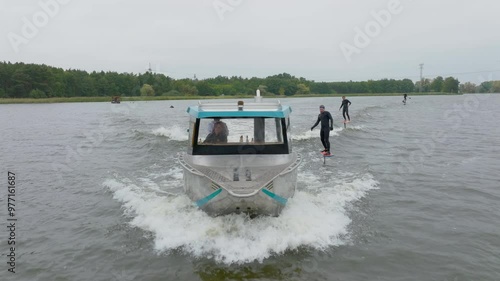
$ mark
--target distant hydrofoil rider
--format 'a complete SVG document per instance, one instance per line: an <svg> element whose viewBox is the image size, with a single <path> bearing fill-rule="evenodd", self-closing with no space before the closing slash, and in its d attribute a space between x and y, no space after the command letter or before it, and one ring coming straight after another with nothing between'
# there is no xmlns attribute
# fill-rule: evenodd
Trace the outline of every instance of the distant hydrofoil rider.
<svg viewBox="0 0 500 281"><path fill-rule="evenodd" d="M339 109L339 112L343 107L343 113L344 123L348 122L350 121L350 117L348 112L348 108L351 104L352 103L348 100L347 100L345 96L342 96L342 103ZM347 116L347 121L346 118L346 114Z"/></svg>
<svg viewBox="0 0 500 281"><path fill-rule="evenodd" d="M333 130L333 119L331 114L327 111L325 111L325 106L321 104L319 108L320 112L320 113L316 122L311 128L311 132L321 121L321 124L320 135L321 141L325 149L322 152L326 155L330 155L330 147L329 136L330 130Z"/></svg>
<svg viewBox="0 0 500 281"><path fill-rule="evenodd" d="M407 95L405 92L404 97L403 103L406 104L407 99Z"/></svg>

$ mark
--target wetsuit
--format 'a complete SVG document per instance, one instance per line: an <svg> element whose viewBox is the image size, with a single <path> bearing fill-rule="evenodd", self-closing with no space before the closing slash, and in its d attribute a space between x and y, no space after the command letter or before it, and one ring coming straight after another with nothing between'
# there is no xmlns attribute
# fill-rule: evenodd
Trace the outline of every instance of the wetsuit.
<svg viewBox="0 0 500 281"><path fill-rule="evenodd" d="M325 149L324 151L326 152L330 152L330 147L329 136L330 130L333 130L333 119L331 115L328 111L324 111L318 115L318 118L316 122L311 128L312 131L321 121L320 137L322 143Z"/></svg>
<svg viewBox="0 0 500 281"><path fill-rule="evenodd" d="M346 114L347 116L347 120L351 121L350 120L350 117L348 111L348 107L349 105L350 107L351 103L349 100L345 99L341 101L343 102L342 103L339 109L339 111L342 107L343 109L343 117L345 121L346 119Z"/></svg>
<svg viewBox="0 0 500 281"><path fill-rule="evenodd" d="M407 96L407 94L404 94L404 98L403 103L406 104Z"/></svg>

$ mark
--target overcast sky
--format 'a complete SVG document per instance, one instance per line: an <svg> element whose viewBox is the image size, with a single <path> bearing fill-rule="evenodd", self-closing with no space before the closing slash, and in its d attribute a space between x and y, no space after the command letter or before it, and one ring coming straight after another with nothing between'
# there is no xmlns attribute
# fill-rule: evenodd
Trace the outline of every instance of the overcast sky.
<svg viewBox="0 0 500 281"><path fill-rule="evenodd" d="M315 0L156 0L131 1L111 0L0 0L0 61L47 64L52 66L92 71L145 72L150 62L153 70L177 78L192 77L205 78L219 76L263 77L284 72L316 81L337 81L391 78L419 80L419 64L424 63L424 77L432 78L437 75L458 77L461 82L470 81L477 83L486 80L500 79L500 1L496 0Z"/></svg>

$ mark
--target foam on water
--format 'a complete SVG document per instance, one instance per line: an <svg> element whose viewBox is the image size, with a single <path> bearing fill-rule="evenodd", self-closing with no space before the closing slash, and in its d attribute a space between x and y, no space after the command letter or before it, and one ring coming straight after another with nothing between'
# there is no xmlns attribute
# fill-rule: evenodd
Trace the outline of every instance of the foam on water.
<svg viewBox="0 0 500 281"><path fill-rule="evenodd" d="M308 130L304 132L292 132L292 140L307 140L320 137L320 133L318 129L316 129L312 131L310 130ZM337 128L337 127L330 131L330 136L338 136L341 131L344 129L342 128Z"/></svg>
<svg viewBox="0 0 500 281"><path fill-rule="evenodd" d="M188 139L188 132L187 132L185 127L182 127L175 125L169 128L161 127L153 130L152 133L156 136L163 136L175 141L187 141Z"/></svg>
<svg viewBox="0 0 500 281"><path fill-rule="evenodd" d="M176 195L154 192L158 188L152 188L153 183L144 179L138 179L139 184L127 179L108 179L102 184L113 192L113 198L123 203L124 213L132 218L130 224L155 234L155 249L161 253L179 249L196 257L212 258L219 262L230 264L240 264L255 261L262 261L268 257L301 247L309 247L322 250L332 246L342 245L348 241L347 227L351 221L347 214L346 208L349 203L362 198L368 190L376 188L377 183L369 174L338 179L327 185L317 176L311 173L299 175L299 185L304 185L307 181L307 186L300 188L279 217L261 217L250 219L244 215L231 215L213 218L196 208L190 199L183 193ZM174 182L177 188L182 189L178 182ZM172 188L172 186L160 187L160 189Z"/></svg>
<svg viewBox="0 0 500 281"><path fill-rule="evenodd" d="M347 130L345 129L350 130L363 131L365 128L365 126L361 125L355 125L353 126L348 123L347 126L348 127L343 130Z"/></svg>
<svg viewBox="0 0 500 281"><path fill-rule="evenodd" d="M170 140L179 141L184 141L188 140L188 134L185 129L175 125L173 127L165 128L167 127L162 127L152 130L152 133L156 136L160 136L169 138ZM320 130L316 129L312 131L308 130L304 132L292 132L292 140L307 140L317 138L319 138L319 131ZM330 136L338 136L341 131L346 130L342 127L336 127L330 132ZM230 132L233 135L245 135L245 133L239 133L238 129L242 129L237 126L233 126ZM365 126L348 126L347 129L354 130L363 130Z"/></svg>

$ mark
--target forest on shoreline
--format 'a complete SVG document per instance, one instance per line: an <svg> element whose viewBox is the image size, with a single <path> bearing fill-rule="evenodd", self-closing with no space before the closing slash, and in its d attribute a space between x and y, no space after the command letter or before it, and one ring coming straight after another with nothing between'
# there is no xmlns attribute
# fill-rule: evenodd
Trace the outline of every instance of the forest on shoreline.
<svg viewBox="0 0 500 281"><path fill-rule="evenodd" d="M0 62L0 98L15 99L71 98L82 97L109 97L113 96L130 97L163 97L167 99L177 97L224 97L253 95L258 88L264 96L302 96L350 94L378 95L383 93L388 94L422 92L422 94L438 93L481 92L495 92L500 91L500 81L485 82L480 85L475 85L469 82L462 84L454 77L437 77L433 79L424 79L421 88L419 80L415 83L409 79L388 79L361 81L331 82L318 82L284 73L262 78L253 77L251 78L218 76L214 78L202 79L174 79L159 73L147 72L141 74L108 72L90 72L79 70L57 68L45 65L20 63Z"/></svg>

